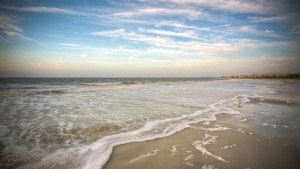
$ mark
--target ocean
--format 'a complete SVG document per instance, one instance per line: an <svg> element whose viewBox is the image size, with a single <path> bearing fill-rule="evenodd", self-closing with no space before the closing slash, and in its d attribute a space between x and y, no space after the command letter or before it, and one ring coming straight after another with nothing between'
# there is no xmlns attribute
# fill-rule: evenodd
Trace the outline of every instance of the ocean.
<svg viewBox="0 0 300 169"><path fill-rule="evenodd" d="M80 168L85 169L106 168L161 168L158 157L165 160L163 168L239 168L237 166L247 168L265 168L256 165L258 159L253 154L252 162L245 162L241 165L236 158L232 158L237 152L230 152L234 155L228 156L229 149L238 149L238 143L246 145L240 147L263 143L267 145L272 145L271 150L283 151L279 147L284 146L287 154L291 155L288 167L299 167L299 162L294 161L296 155L300 155L300 86L298 81L235 79L205 78L0 78L0 164L1 168ZM248 143L239 141L226 146L225 143L233 142L239 138L239 134L254 139ZM166 141L171 138L179 142L170 144ZM223 141L227 138L225 132L232 136L229 141ZM166 143L155 143L160 140ZM179 136L185 133L189 136Z"/></svg>

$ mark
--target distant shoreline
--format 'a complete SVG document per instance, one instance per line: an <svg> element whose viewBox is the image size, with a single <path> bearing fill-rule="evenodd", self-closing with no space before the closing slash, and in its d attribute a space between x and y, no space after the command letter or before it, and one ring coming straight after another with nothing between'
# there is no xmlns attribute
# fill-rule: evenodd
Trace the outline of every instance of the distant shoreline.
<svg viewBox="0 0 300 169"><path fill-rule="evenodd" d="M244 75L230 75L222 76L219 78L233 79L231 78L244 79L300 79L300 73L273 73L271 74L260 74Z"/></svg>

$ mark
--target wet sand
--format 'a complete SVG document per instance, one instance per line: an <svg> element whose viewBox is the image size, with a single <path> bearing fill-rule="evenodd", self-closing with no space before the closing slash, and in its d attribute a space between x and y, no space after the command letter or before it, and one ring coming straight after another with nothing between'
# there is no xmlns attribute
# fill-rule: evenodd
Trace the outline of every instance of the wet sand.
<svg viewBox="0 0 300 169"><path fill-rule="evenodd" d="M233 169L237 168L266 169L266 168L279 169L285 168L294 169L299 168L300 164L299 158L300 156L300 105L298 96L290 95L268 95L261 99L254 99L250 102L239 105L235 105L233 108L241 112L239 115L219 114L216 121L206 121L195 124L171 136L164 138L141 142L125 144L115 147L111 156L104 168L107 169L155 169L159 168L170 169L198 168L207 169Z"/></svg>

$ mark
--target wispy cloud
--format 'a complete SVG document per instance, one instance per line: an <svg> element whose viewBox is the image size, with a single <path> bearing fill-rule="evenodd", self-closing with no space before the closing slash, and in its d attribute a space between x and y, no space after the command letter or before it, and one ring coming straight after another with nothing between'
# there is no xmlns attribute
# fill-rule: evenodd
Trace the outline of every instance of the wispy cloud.
<svg viewBox="0 0 300 169"><path fill-rule="evenodd" d="M119 37L125 34L125 32L126 34L125 29L114 29L116 30L111 30L105 31L95 32L91 33L92 35L101 36L118 37Z"/></svg>
<svg viewBox="0 0 300 169"><path fill-rule="evenodd" d="M229 43L235 46L239 46L239 48L250 49L254 49L261 48L265 49L267 48L271 48L275 49L279 47L287 48L293 50L298 48L299 44L298 42L284 41L271 41L271 42L259 40L247 39L230 39L228 43Z"/></svg>
<svg viewBox="0 0 300 169"><path fill-rule="evenodd" d="M300 69L299 70L300 59L296 57L277 57L277 58L265 56L254 58L241 58L231 59L218 57L214 57L201 59L186 59L178 60L175 64L175 66L183 68L189 68L196 67L200 69L205 69L213 67L217 68L225 74L232 73L237 74L241 68L248 73L259 73L269 71L265 73L272 73L285 72L289 73L293 72L297 73Z"/></svg>
<svg viewBox="0 0 300 169"><path fill-rule="evenodd" d="M160 15L169 16L183 16L191 18L202 18L206 16L207 16L207 14L201 10L197 10L193 8L179 8L175 10L173 8L165 7L147 7L145 8L141 8L130 11L127 10L123 12L117 12L113 13L113 16L124 17L130 17L149 16L162 16Z"/></svg>
<svg viewBox="0 0 300 169"><path fill-rule="evenodd" d="M186 29L198 29L199 27L187 25L182 22L181 22L174 20L162 20L164 21L155 22L157 23L153 23L151 24L155 24L156 27L164 26L168 26L177 28Z"/></svg>
<svg viewBox="0 0 300 169"><path fill-rule="evenodd" d="M272 30L267 29L263 30L260 30L256 28L256 26L249 25L239 26L233 26L228 24L224 25L214 26L210 27L208 26L204 27L191 25L188 25L183 22L181 22L174 20L151 21L145 22L146 21L132 20L120 20L120 22L133 23L137 23L147 25L155 25L156 28L164 27L165 28L157 29L148 29L140 28L139 31L144 33L148 33L166 36L173 36L189 38L194 39L198 39L204 41L209 41L220 40L220 37L239 33L245 33L251 35L257 35L269 37L281 37L279 34ZM200 32L206 32L205 36L200 37L196 34ZM168 31L162 29L171 29L167 27L173 27L176 31L172 31L168 30Z"/></svg>
<svg viewBox="0 0 300 169"><path fill-rule="evenodd" d="M154 34L159 35L166 36L170 36L181 37L186 38L197 39L197 34L195 34L195 32L190 30L186 31L177 32L171 31L162 30L154 29L149 29L139 28L139 32Z"/></svg>
<svg viewBox="0 0 300 169"><path fill-rule="evenodd" d="M271 17L249 17L247 18L251 20L251 22L259 23L260 22L283 22L289 19L287 18L289 17L283 16L273 16Z"/></svg>
<svg viewBox="0 0 300 169"><path fill-rule="evenodd" d="M187 1L181 0L160 0L158 1L172 3L184 5L193 5L205 7L209 7L213 9L218 10L229 11L239 13L267 13L276 10L276 6L274 6L274 3L268 1L252 0L254 1L234 0L191 0Z"/></svg>
<svg viewBox="0 0 300 169"><path fill-rule="evenodd" d="M0 42L9 42L7 39L2 36L0 36Z"/></svg>
<svg viewBox="0 0 300 169"><path fill-rule="evenodd" d="M262 31L258 30L253 26L239 26L241 27L237 27L236 30L240 32L243 32L251 34L264 36L275 37L282 37L274 32L274 31L266 29L267 30Z"/></svg>
<svg viewBox="0 0 300 169"><path fill-rule="evenodd" d="M300 36L300 25L295 25L290 32L290 34L293 34L298 35L299 34Z"/></svg>
<svg viewBox="0 0 300 169"><path fill-rule="evenodd" d="M0 28L6 30L8 30L18 32L22 32L23 30L18 26L17 25L18 22L7 15L3 14L0 14Z"/></svg>
<svg viewBox="0 0 300 169"><path fill-rule="evenodd" d="M136 24L149 25L157 27L167 26L168 27L173 27L178 29L182 29L199 30L208 30L211 28L205 27L199 27L190 25L186 25L184 22L175 20L150 20L146 21L137 19L127 19L119 18L118 21L122 23Z"/></svg>
<svg viewBox="0 0 300 169"><path fill-rule="evenodd" d="M119 39L123 39L128 40L135 42L140 42L151 45L156 48L151 50L147 50L148 53L152 52L153 56L159 53L153 53L159 49L159 52L163 53L164 56L187 57L185 56L204 57L218 56L232 55L236 55L240 53L245 49L250 50L258 48L269 48L280 47L295 48L296 44L288 41L268 42L259 40L247 39L226 39L217 41L207 42L201 42L196 40L190 41L180 41L177 39L173 39L168 37L156 36L149 34L144 34L138 33L131 31L127 31L124 29L118 29L114 30L96 32L91 34L97 36L111 37ZM144 55L146 53L140 53ZM248 31L247 29L243 31Z"/></svg>
<svg viewBox="0 0 300 169"><path fill-rule="evenodd" d="M74 47L79 47L81 45L75 44L65 43L60 45L63 45L61 46Z"/></svg>
<svg viewBox="0 0 300 169"><path fill-rule="evenodd" d="M24 35L20 33L11 31L4 31L4 35L5 34L10 37L15 37L25 40L33 40Z"/></svg>
<svg viewBox="0 0 300 169"><path fill-rule="evenodd" d="M58 8L48 7L41 6L39 7L23 7L5 6L0 6L0 8L6 9L9 10L19 11L24 12L28 12L45 13L53 13L69 15L82 16L100 16L95 14L90 13L74 11L74 10Z"/></svg>
<svg viewBox="0 0 300 169"><path fill-rule="evenodd" d="M177 40L173 40L167 37L155 36L154 36L132 32L128 32L124 29L118 29L116 30L97 32L92 33L92 35L100 36L104 36L118 38L129 40L133 41L146 43L157 47L172 48L178 50L185 50L189 51L198 52L198 54L204 54L211 55L223 53L224 54L229 53L236 52L238 49L230 44L226 43L218 42L220 43L202 43L195 41L182 42Z"/></svg>
<svg viewBox="0 0 300 169"><path fill-rule="evenodd" d="M18 38L24 40L32 40L23 34L23 30L22 29L18 24L19 24L17 20L16 19L4 14L0 14L0 27L2 35L1 38L4 42L9 42L9 39L14 38Z"/></svg>
<svg viewBox="0 0 300 169"><path fill-rule="evenodd" d="M22 23L19 23L18 18L12 17L9 16L4 14L0 14L0 38L2 42L9 42L16 39L19 40L31 41L32 42L39 45L44 46L43 44L38 41L26 36L22 28L19 25Z"/></svg>

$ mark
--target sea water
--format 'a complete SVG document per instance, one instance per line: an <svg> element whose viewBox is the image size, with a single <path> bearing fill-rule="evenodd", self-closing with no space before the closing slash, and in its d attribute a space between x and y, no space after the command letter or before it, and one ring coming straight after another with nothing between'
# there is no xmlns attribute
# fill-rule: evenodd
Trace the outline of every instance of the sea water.
<svg viewBox="0 0 300 169"><path fill-rule="evenodd" d="M231 106L242 104L253 98L261 98L265 95L280 92L288 93L297 90L299 86L288 85L288 87L277 81L253 80L227 80L216 78L138 78L132 79L124 78L25 78L3 78L0 82L0 149L1 153L0 160L0 167L6 168L102 168L108 160L115 146L133 142L137 142L167 137L196 123L203 121L216 121L216 114L240 114Z"/></svg>

